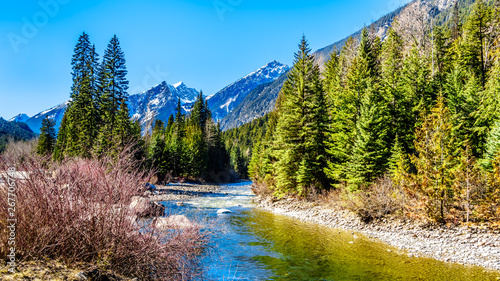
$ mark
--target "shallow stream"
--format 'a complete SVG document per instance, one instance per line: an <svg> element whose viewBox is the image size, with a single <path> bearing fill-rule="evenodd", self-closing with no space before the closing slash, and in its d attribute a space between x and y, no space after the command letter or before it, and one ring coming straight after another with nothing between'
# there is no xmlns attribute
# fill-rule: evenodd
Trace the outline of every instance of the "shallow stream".
<svg viewBox="0 0 500 281"><path fill-rule="evenodd" d="M482 268L442 262L427 258L408 257L405 253L383 243L374 241L361 234L326 227L310 223L306 223L284 216L257 209L252 202L253 196L249 182L224 186L220 192L209 196L194 198L180 206L173 202L166 202L169 214L183 214L191 219L201 221L213 232L211 243L202 263L206 269L203 280L468 280L500 280L500 272L486 270ZM232 213L216 214L219 209L228 209Z"/></svg>

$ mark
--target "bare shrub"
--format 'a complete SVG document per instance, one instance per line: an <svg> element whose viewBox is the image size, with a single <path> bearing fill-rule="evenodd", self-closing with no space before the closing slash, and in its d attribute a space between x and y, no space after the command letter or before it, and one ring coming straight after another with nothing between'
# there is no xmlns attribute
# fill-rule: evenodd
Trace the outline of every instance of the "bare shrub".
<svg viewBox="0 0 500 281"><path fill-rule="evenodd" d="M7 145L3 154L9 156L9 158L13 158L17 159L18 162L22 162L25 159L30 157L30 155L34 153L37 143L38 139L27 141L16 141L12 139L7 143Z"/></svg>
<svg viewBox="0 0 500 281"><path fill-rule="evenodd" d="M395 188L389 176L385 176L377 180L376 182L354 194L348 198L347 207L354 212L365 222L369 222L373 220L380 219L387 215L395 213L403 209L402 196L400 189Z"/></svg>
<svg viewBox="0 0 500 281"><path fill-rule="evenodd" d="M251 188L253 192L256 196L264 198L268 198L272 197L273 193L273 192L267 185L263 184L259 184L254 182Z"/></svg>
<svg viewBox="0 0 500 281"><path fill-rule="evenodd" d="M14 167L19 171L29 172L29 179L16 181L17 190L16 215L17 220L16 239L17 258L21 260L50 259L61 260L68 264L86 264L93 269L118 272L123 275L136 277L142 280L178 280L191 279L200 274L198 264L200 255L206 242L206 236L202 234L198 226L181 230L172 229L158 230L151 226L154 221L138 221L129 207L131 199L138 191L139 184L151 175L135 170L136 165L129 153L124 152L113 160L106 158L95 160L76 159L51 164L49 169L45 171L42 159L33 155L23 156L23 162L19 161L18 154L5 154L0 157L0 171L5 171L10 167ZM5 186L0 188L0 219L1 229L5 230L7 215L7 192ZM6 245L7 231L2 231L0 235L1 245ZM6 256L6 248L0 248L1 255Z"/></svg>

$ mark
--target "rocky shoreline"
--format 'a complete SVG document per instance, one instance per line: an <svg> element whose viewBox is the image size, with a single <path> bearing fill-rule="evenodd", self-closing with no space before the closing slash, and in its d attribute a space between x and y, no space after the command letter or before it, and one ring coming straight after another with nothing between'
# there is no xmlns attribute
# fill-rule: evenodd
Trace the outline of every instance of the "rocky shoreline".
<svg viewBox="0 0 500 281"><path fill-rule="evenodd" d="M438 227L411 223L398 220L392 221L387 220L367 224L359 220L357 216L348 210L335 210L321 203L297 201L292 199L273 202L258 196L255 201L261 209L291 217L307 222L312 222L329 227L362 233L368 237L385 243L398 248L411 257L427 257L446 262L480 266L492 270L500 270L500 236L498 229L494 231L486 228L472 227Z"/></svg>

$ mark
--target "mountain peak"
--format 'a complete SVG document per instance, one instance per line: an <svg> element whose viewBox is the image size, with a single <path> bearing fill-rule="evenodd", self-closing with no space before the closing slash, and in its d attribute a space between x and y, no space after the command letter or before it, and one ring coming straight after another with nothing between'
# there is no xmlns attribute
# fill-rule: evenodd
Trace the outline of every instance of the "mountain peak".
<svg viewBox="0 0 500 281"><path fill-rule="evenodd" d="M181 81L175 84L172 85L176 88L183 86L185 86L185 84Z"/></svg>
<svg viewBox="0 0 500 281"><path fill-rule="evenodd" d="M12 121L19 122L27 122L25 121L29 119L29 116L28 115L24 113L21 113L17 115L8 120L10 122L14 122Z"/></svg>
<svg viewBox="0 0 500 281"><path fill-rule="evenodd" d="M255 71L249 74L242 78L242 79L246 79L252 77L252 76L259 77L264 77L272 80L276 79L282 74L287 71L288 71L289 67L286 65L279 62L275 60L273 60Z"/></svg>

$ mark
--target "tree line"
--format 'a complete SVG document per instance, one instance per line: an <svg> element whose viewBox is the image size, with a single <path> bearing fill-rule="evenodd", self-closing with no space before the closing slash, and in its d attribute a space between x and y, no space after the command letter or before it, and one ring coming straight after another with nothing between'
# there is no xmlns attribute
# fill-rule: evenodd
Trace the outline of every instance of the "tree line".
<svg viewBox="0 0 500 281"><path fill-rule="evenodd" d="M228 180L231 171L228 154L223 143L220 126L213 121L210 110L201 92L190 113L184 115L179 99L175 117L171 115L166 125L162 120L156 120L153 130L141 137L141 127L139 123L130 119L128 106L128 83L125 57L116 35L111 39L105 51L102 61L100 61L94 45L90 43L88 34L84 33L78 39L72 59L72 78L71 99L64 115L57 136L55 129L55 122L48 117L43 120L36 152L41 155L51 155L54 160L59 161L65 158L95 158L117 155L124 149L133 149L137 159L142 161L145 167L154 169L161 178L167 175L201 177L214 180ZM222 171L227 172L222 179L217 178Z"/></svg>
<svg viewBox="0 0 500 281"><path fill-rule="evenodd" d="M386 174L392 179L393 185L418 204L428 217L441 222L452 216L466 220L499 219L500 211L497 207L500 193L500 151L500 119L498 113L500 98L500 1L490 1L476 1L468 15L456 4L449 22L441 26L426 25L420 30L407 30L415 26L396 19L383 41L366 27L362 32L359 42L350 37L340 52L333 52L321 74L305 38L302 39L291 70L278 98L275 111L268 117L267 125L268 133L253 146L249 168L251 178L272 190L277 197L292 194L303 196L331 188L370 193L370 187Z"/></svg>

